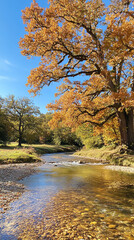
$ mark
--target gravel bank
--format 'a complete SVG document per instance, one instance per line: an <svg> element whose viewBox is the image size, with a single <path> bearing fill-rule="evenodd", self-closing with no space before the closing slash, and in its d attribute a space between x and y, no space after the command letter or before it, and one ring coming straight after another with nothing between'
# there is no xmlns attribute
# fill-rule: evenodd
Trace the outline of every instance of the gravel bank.
<svg viewBox="0 0 134 240"><path fill-rule="evenodd" d="M23 164L16 164L0 165L0 213L4 213L9 207L9 203L12 201L13 201L19 197L25 190L25 188L23 184L18 183L18 181L25 177L26 177L37 171L35 168L36 167L40 165L42 163L27 163Z"/></svg>
<svg viewBox="0 0 134 240"><path fill-rule="evenodd" d="M110 166L105 166L106 169L111 169L112 170L125 172L130 173L134 173L134 168L132 167L116 166L114 165L108 165Z"/></svg>
<svg viewBox="0 0 134 240"><path fill-rule="evenodd" d="M109 162L107 160L94 158L86 157L84 156L74 155L74 157L79 157L81 158L80 163L86 164L87 163L93 162L96 163L109 164ZM125 172L130 173L134 173L134 167L121 166L113 165L106 165L105 167L106 169L110 169L112 170Z"/></svg>

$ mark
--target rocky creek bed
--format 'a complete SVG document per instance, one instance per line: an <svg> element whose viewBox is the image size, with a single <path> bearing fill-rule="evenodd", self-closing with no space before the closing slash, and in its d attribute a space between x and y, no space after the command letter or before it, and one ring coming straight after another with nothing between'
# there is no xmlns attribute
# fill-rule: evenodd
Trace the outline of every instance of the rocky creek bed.
<svg viewBox="0 0 134 240"><path fill-rule="evenodd" d="M37 171L35 168L36 167L40 165L42 163L26 163L24 164L12 164L0 165L0 213L4 213L9 207L9 203L12 201L13 201L19 197L25 190L25 189L24 185L19 183L18 181L28 176Z"/></svg>
<svg viewBox="0 0 134 240"><path fill-rule="evenodd" d="M24 185L18 182L20 180L31 175L32 174L38 171L36 167L42 164L43 163L27 163L21 164L23 163L19 164L8 164L0 165L0 213L4 213L9 207L9 203L12 201L13 201L19 197L25 190L25 189ZM125 167L121 166L107 165L109 166L105 166L105 168L110 169L114 171L120 171L130 173L134 173L134 168L132 167ZM89 159L84 158L80 157L84 160L80 161L79 161L79 157L75 156L75 157L80 163L81 164L85 164L89 163ZM97 158L97 163L99 162ZM71 159L68 160L71 162ZM96 160L94 159L93 159L94 161Z"/></svg>
<svg viewBox="0 0 134 240"><path fill-rule="evenodd" d="M4 240L17 239L25 240L48 239L77 239L105 239L118 239L123 240L134 239L134 187L133 168L117 166L106 166L98 162L82 163L84 157L80 159L75 156L66 154L47 154L42 157L44 164L36 168L40 163L36 164L28 164L0 165L1 196L1 210L2 214L1 225L1 232L0 239ZM8 203L16 199L18 200L10 204ZM113 170L118 170L117 172Z"/></svg>
<svg viewBox="0 0 134 240"><path fill-rule="evenodd" d="M6 164L0 165L0 213L4 213L9 207L9 203L12 201L13 201L19 197L25 190L25 189L24 185L18 182L20 180L31 175L32 174L38 171L36 167L42 164L43 163L27 163L21 164L23 163L19 164ZM108 165L104 168L110 169L114 171L120 171L130 173L134 173L134 168L132 167L126 167L120 166ZM89 162L89 158L80 157L83 159L80 162L79 160L79 156L75 156L76 160L81 164L88 164ZM99 161L97 158L96 162L98 163ZM71 162L71 159L68 160ZM94 160L95 162L95 159L91 159Z"/></svg>

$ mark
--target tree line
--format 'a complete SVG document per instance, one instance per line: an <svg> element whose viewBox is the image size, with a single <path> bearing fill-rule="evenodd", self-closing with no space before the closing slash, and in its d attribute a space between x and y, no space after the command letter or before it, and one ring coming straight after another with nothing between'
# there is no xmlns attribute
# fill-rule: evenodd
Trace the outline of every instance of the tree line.
<svg viewBox="0 0 134 240"><path fill-rule="evenodd" d="M17 141L19 146L23 143L33 144L31 143L51 143L58 145L62 144L66 144L81 145L81 143L76 134L71 131L71 128L67 127L60 127L53 130L49 127L49 122L52 118L53 114L51 112L44 114L40 113L39 108L34 105L30 99L25 97L21 98L17 98L13 95L8 96L10 97L4 98L0 98L0 143L5 144L8 142Z"/></svg>
<svg viewBox="0 0 134 240"><path fill-rule="evenodd" d="M70 126L63 123L62 119L58 118L56 123L54 120L55 116L53 112L48 112L45 114L41 113L38 107L36 107L30 99L25 97L21 98L17 98L13 95L8 96L10 97L4 98L0 98L0 143L3 144L10 142L18 141L18 145L20 146L24 143L33 144L52 144L59 145L63 144L76 145L79 147L85 146L88 148L97 147L101 147L105 145L113 145L115 146L120 144L120 136L119 127L117 119L111 120L104 126L100 128L96 127L90 123L85 123Z"/></svg>

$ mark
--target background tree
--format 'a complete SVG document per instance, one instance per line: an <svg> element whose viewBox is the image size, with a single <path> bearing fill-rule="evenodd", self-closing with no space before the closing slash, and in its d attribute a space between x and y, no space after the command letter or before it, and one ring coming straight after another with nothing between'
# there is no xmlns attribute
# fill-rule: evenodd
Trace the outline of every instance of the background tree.
<svg viewBox="0 0 134 240"><path fill-rule="evenodd" d="M9 123L6 115L4 110L2 108L3 100L4 99L0 98L0 143L4 144L2 143L6 144L6 143L9 139L11 129L10 127L10 123Z"/></svg>
<svg viewBox="0 0 134 240"><path fill-rule="evenodd" d="M80 147L81 146L82 146L81 140L80 140L79 136L76 135L75 131L71 131L73 130L69 127L61 126L60 127L54 128L53 131L53 143L57 145L75 145Z"/></svg>
<svg viewBox="0 0 134 240"><path fill-rule="evenodd" d="M35 94L44 86L64 79L64 83L60 88L60 92L64 95L54 104L49 105L49 108L56 110L54 118L60 117L57 112L60 111L60 116L65 121L70 118L72 124L77 121L79 123L88 122L101 127L111 119L117 118L119 124L119 128L121 139L121 144L125 144L129 147L133 148L134 144L134 89L133 57L134 49L134 33L133 29L134 19L134 14L132 10L132 0L128 1L119 0L111 1L111 3L107 8L101 0L50 0L50 6L46 9L41 8L34 0L30 8L26 8L23 12L23 20L27 25L26 29L27 33L20 41L20 46L22 49L22 54L26 56L37 56L41 57L41 62L39 66L31 71L31 75L28 78L28 84L32 87L31 91Z"/></svg>
<svg viewBox="0 0 134 240"><path fill-rule="evenodd" d="M25 143L32 144L39 143L39 138L41 133L40 120L39 122L40 116L41 115L37 116L33 115L28 119L28 127L25 128L23 135L23 142L27 142Z"/></svg>
<svg viewBox="0 0 134 240"><path fill-rule="evenodd" d="M104 145L103 136L102 132L100 130L99 134L97 131L97 134L94 134L93 126L92 125L88 123L85 123L83 124L76 129L76 134L80 139L83 145L88 149L90 148L101 147Z"/></svg>
<svg viewBox="0 0 134 240"><path fill-rule="evenodd" d="M3 108L4 108L9 121L13 128L17 138L18 138L19 142L19 144L17 145L21 146L22 141L24 132L33 125L33 120L34 116L39 114L40 113L38 107L35 107L31 101L27 98L22 98L14 99L16 98L12 95L7 98L5 98L3 104Z"/></svg>
<svg viewBox="0 0 134 240"><path fill-rule="evenodd" d="M41 114L37 116L32 116L30 119L29 127L26 129L23 135L23 140L28 143L30 144L39 143L52 143L53 141L53 132L50 128L48 123L52 117L52 115L51 113L47 113L45 114Z"/></svg>
<svg viewBox="0 0 134 240"><path fill-rule="evenodd" d="M49 124L48 124L51 119L52 119L52 115L54 114L50 113L47 113L45 114L41 114L39 118L40 133L39 140L40 143L52 143L53 141L53 132L50 128Z"/></svg>

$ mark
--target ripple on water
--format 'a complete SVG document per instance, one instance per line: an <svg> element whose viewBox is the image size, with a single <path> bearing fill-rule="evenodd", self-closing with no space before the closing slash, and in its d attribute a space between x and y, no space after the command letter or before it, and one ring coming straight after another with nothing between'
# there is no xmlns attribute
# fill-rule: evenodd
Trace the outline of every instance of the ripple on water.
<svg viewBox="0 0 134 240"><path fill-rule="evenodd" d="M39 167L40 172L29 177L21 181L26 186L27 190L18 200L11 204L11 208L6 213L2 215L1 234L1 240L18 239L18 235L22 239L27 239L31 240L38 239L110 239L134 239L134 189L125 187L124 183L127 185L134 184L134 179L132 175L128 174L115 172L105 169L101 166L87 165L83 165L77 164L75 159L66 155L60 154L52 154L44 156L48 164ZM72 163L67 163L67 158L72 161ZM56 160L58 166L54 166ZM52 164L49 162L55 162Z"/></svg>

